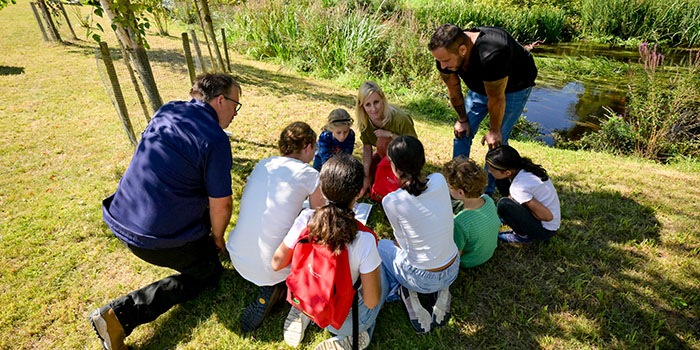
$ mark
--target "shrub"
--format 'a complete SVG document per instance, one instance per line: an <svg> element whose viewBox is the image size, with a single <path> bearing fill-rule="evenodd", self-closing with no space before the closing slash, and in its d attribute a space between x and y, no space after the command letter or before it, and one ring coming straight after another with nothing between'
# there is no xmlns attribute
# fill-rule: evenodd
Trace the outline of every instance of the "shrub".
<svg viewBox="0 0 700 350"><path fill-rule="evenodd" d="M597 132L592 132L584 135L579 142L579 146L583 148L613 153L629 155L634 153L635 149L635 143L636 139L634 129L628 122L624 120L623 116L615 114L609 107L603 107L607 110L606 119L601 121L600 128Z"/></svg>

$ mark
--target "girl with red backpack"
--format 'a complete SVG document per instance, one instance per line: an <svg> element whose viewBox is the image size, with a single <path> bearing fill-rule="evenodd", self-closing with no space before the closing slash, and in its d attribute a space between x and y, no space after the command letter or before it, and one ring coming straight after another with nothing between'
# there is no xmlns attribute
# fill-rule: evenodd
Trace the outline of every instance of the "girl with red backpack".
<svg viewBox="0 0 700 350"><path fill-rule="evenodd" d="M320 173L321 191L329 203L319 209L302 211L287 235L277 249L270 264L275 271L292 264L292 272L287 280L289 292L287 299L293 304L284 326L286 344L297 347L303 338L306 327L312 319L336 336L319 343L316 349L351 349L354 338L361 349L368 347L374 328L376 319L388 291L387 276L382 276L381 261L377 248L376 235L354 219L353 207L363 188L364 172L362 162L348 154L337 154L325 163ZM352 294L353 285L357 286L358 280L362 283L357 292L357 308L351 310L343 292L349 288ZM353 337L353 319L351 311L357 311L357 339ZM331 286L326 288L312 288L330 281ZM322 305L312 305L321 299L325 300ZM325 319L330 309L330 319Z"/></svg>

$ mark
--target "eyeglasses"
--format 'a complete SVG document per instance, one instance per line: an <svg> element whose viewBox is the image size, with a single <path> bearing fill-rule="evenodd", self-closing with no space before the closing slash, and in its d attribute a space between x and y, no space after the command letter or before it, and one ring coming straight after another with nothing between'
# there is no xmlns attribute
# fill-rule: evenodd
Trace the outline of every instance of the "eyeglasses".
<svg viewBox="0 0 700 350"><path fill-rule="evenodd" d="M225 99L233 102L237 104L235 110L237 113L242 108L242 104L239 102L231 98L230 98L223 94L220 95L224 97L224 99Z"/></svg>

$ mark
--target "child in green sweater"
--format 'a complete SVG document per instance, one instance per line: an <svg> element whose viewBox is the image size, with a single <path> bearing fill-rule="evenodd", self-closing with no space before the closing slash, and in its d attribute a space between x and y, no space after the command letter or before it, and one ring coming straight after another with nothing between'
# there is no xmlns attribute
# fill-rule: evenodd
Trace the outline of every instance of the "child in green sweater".
<svg viewBox="0 0 700 350"><path fill-rule="evenodd" d="M460 156L446 163L442 172L448 183L452 197L463 202L465 208L454 216L454 239L460 253L461 266L465 268L475 267L487 261L491 258L496 247L498 234L501 223L493 200L483 192L487 182L487 174L483 167L478 166L472 159L466 158Z"/></svg>

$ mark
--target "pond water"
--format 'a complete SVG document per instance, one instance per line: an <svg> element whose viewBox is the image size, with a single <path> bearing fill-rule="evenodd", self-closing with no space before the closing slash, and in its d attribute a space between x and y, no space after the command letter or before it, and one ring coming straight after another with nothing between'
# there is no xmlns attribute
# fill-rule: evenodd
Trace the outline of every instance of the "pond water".
<svg viewBox="0 0 700 350"><path fill-rule="evenodd" d="M526 106L525 115L528 121L536 122L541 125L542 140L549 145L553 144L552 133L557 130L570 139L579 139L584 133L593 129L592 125L597 125L607 112L603 107L608 107L618 114L623 114L625 107L625 89L627 82L626 73L621 73L619 82L611 84L609 79L604 82L597 81L593 79L584 81L558 81L540 74ZM618 48L607 45L576 42L552 45L541 45L532 50L534 56L565 57L603 57L616 60L637 62L640 53L635 49ZM687 57L687 50L664 50L665 58L664 65L679 64Z"/></svg>

